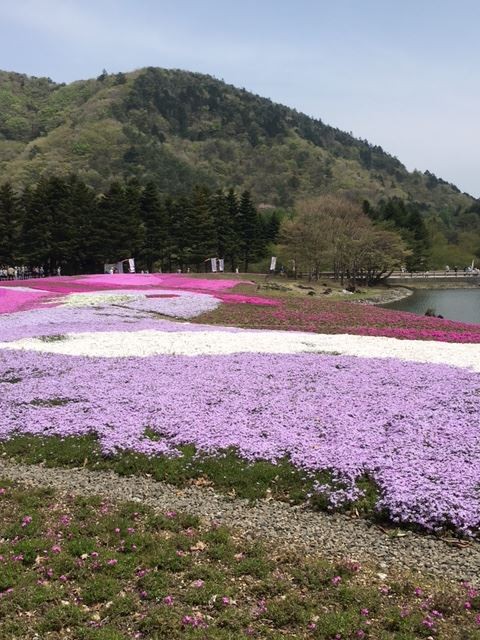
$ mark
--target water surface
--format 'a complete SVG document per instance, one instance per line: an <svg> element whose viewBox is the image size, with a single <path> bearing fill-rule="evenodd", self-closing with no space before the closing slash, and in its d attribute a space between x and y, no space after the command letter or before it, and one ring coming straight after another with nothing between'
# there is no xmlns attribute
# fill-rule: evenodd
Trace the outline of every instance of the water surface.
<svg viewBox="0 0 480 640"><path fill-rule="evenodd" d="M433 309L437 315L439 314L448 319L480 324L480 287L476 288L460 289L416 289L413 294L401 300L381 306L387 308L412 312L423 316L428 308Z"/></svg>

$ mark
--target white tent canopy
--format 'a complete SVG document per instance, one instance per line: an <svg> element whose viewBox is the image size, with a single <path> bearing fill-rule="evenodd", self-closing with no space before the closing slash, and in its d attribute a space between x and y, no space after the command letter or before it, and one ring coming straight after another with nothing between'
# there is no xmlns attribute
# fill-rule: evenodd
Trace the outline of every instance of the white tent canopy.
<svg viewBox="0 0 480 640"><path fill-rule="evenodd" d="M115 263L104 263L104 273L135 273L135 258L128 258Z"/></svg>

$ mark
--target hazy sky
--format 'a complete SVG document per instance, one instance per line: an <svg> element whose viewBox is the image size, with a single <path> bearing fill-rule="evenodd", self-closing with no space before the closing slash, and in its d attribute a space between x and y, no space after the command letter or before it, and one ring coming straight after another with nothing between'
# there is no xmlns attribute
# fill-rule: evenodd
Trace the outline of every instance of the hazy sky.
<svg viewBox="0 0 480 640"><path fill-rule="evenodd" d="M0 68L65 81L98 76L104 67L110 72L126 71L145 66L159 66L203 72L295 108L381 146L399 158L410 169L429 170L475 196L480 196L480 36L480 1L474 0L241 0L0 0Z"/></svg>

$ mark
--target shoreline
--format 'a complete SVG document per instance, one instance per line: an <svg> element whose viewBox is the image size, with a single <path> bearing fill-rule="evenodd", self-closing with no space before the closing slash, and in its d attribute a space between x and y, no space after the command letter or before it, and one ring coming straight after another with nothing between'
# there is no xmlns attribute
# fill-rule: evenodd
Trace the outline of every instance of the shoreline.
<svg viewBox="0 0 480 640"><path fill-rule="evenodd" d="M479 289L479 284L475 283L454 281L448 282L439 282L432 279L427 279L419 281L414 279L411 283L394 285L386 284L383 292L374 294L370 297L362 301L355 301L373 305L382 305L397 302L414 294L416 290L434 290L473 289Z"/></svg>
<svg viewBox="0 0 480 640"><path fill-rule="evenodd" d="M414 293L413 289L411 289L405 286L399 286L395 287L388 287L384 292L376 293L367 299L354 301L357 303L366 304L374 306L378 306L395 302L408 297Z"/></svg>

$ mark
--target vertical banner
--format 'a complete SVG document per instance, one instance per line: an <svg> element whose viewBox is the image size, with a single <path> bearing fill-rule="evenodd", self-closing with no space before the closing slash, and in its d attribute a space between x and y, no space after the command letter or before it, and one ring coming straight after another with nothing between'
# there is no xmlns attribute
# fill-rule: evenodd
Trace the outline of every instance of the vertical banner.
<svg viewBox="0 0 480 640"><path fill-rule="evenodd" d="M225 271L224 270L224 259L219 259L218 262L218 270L221 272Z"/></svg>
<svg viewBox="0 0 480 640"><path fill-rule="evenodd" d="M274 256L272 256L271 259L270 267L270 271L275 271L276 266L276 262L277 258Z"/></svg>
<svg viewBox="0 0 480 640"><path fill-rule="evenodd" d="M128 259L129 267L129 272L131 273L135 273L135 261L133 258L129 258L131 259Z"/></svg>
<svg viewBox="0 0 480 640"><path fill-rule="evenodd" d="M215 258L211 258L211 271L213 272L217 272L217 259Z"/></svg>

